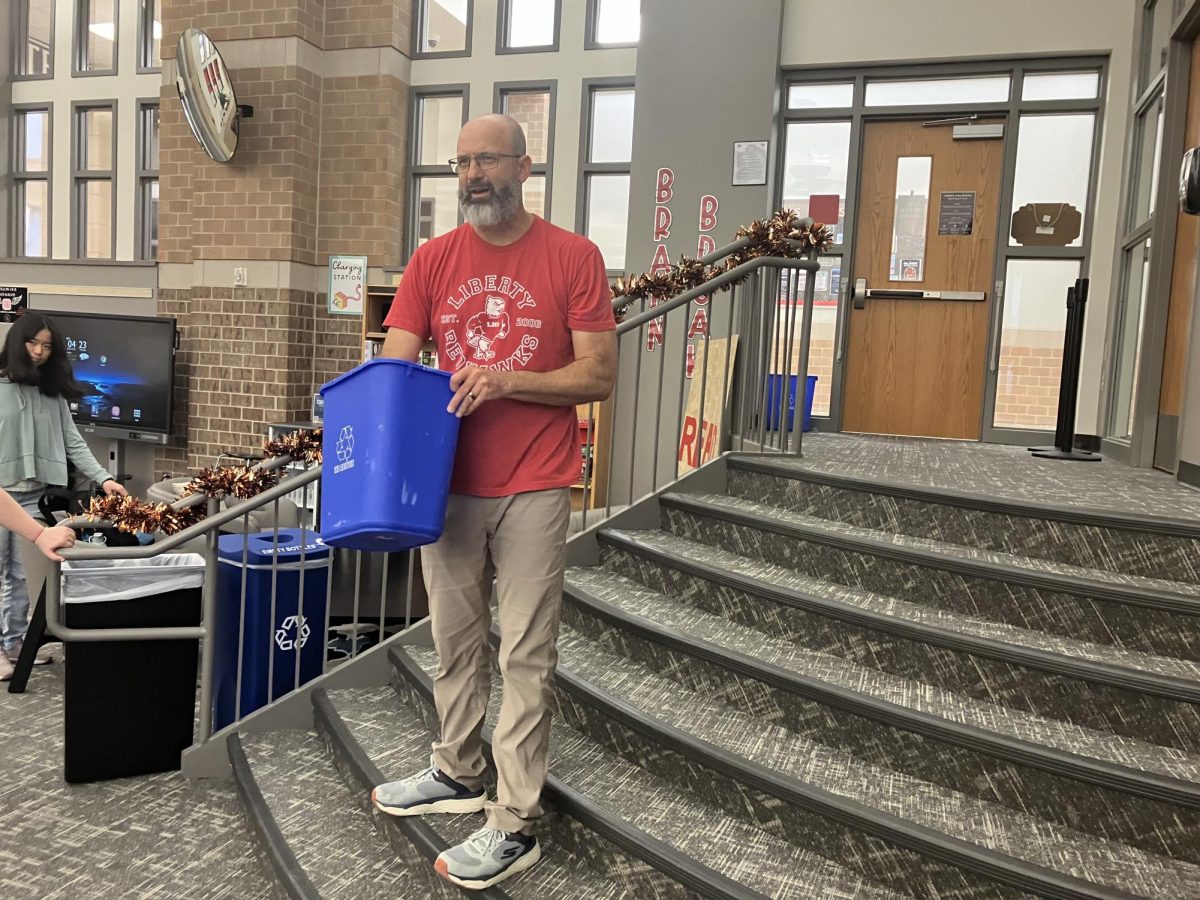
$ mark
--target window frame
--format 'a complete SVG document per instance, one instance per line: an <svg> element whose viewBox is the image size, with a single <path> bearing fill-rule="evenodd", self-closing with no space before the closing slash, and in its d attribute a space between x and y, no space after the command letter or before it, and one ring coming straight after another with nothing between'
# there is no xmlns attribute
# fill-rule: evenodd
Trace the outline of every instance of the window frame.
<svg viewBox="0 0 1200 900"><path fill-rule="evenodd" d="M601 3L605 0L587 0L585 31L584 50L598 50L635 48L639 47L639 42L621 42L601 43L596 38Z"/></svg>
<svg viewBox="0 0 1200 900"><path fill-rule="evenodd" d="M118 74L119 62L120 12L120 0L113 0L113 24L114 28L112 62L111 68L101 69L85 69L82 65L86 62L88 22L83 14L85 6L90 13L90 6L95 0L74 0L73 17L72 77L92 77L113 76Z"/></svg>
<svg viewBox="0 0 1200 900"><path fill-rule="evenodd" d="M118 103L117 98L79 101L71 101L72 144L71 151L71 235L70 258L76 262L91 263L108 263L116 260L118 187ZM110 212L111 230L110 253L108 257L91 258L86 256L87 245L85 232L86 223L81 220L81 211L84 206L82 195L88 182L105 181L110 182L112 200ZM111 157L111 168L106 170L83 169L79 166L83 158L87 132L81 125L88 111L110 109L112 114Z"/></svg>
<svg viewBox="0 0 1200 900"><path fill-rule="evenodd" d="M499 0L497 6L496 55L503 55L550 52L558 52L560 48L561 28L562 0L554 0L554 23L551 43L525 46L511 46L506 43L511 22L513 4L518 0Z"/></svg>
<svg viewBox="0 0 1200 900"><path fill-rule="evenodd" d="M467 17L465 25L465 37L464 48L460 50L436 51L425 51L421 49L426 25L425 21L427 4L433 0L414 0L413 30L412 35L411 59L432 59L463 58L472 56L473 27L475 19L474 0L467 0Z"/></svg>
<svg viewBox="0 0 1200 900"><path fill-rule="evenodd" d="M460 97L462 102L462 124L465 125L469 118L470 83L451 83L443 84L413 86L410 93L408 181L408 196L405 215L405 229L403 241L403 259L410 259L417 248L416 243L420 218L420 205L419 184L423 178L438 178L453 179L457 184L457 176L451 172L445 160L430 164L420 164L422 101L429 98L448 97ZM458 219L459 225L463 221L460 213Z"/></svg>
<svg viewBox="0 0 1200 900"><path fill-rule="evenodd" d="M630 162L609 162L595 163L590 161L591 149L590 141L593 123L595 94L615 90L636 90L635 78L631 76L607 76L582 79L581 122L579 146L575 228L577 233L586 236L588 232L588 205L590 180L592 175L625 175L631 178L632 166L632 147ZM606 269L610 277L625 273L620 269ZM636 96L635 92L635 117L636 113Z"/></svg>
<svg viewBox="0 0 1200 900"><path fill-rule="evenodd" d="M8 251L12 259L33 260L52 259L53 227L53 190L54 106L52 102L17 103L11 106L12 136L10 143L10 170L13 183L9 214L10 236ZM44 256L30 256L25 253L24 238L24 206L25 186L31 181L44 181L46 185L47 202L46 217L46 252ZM46 141L47 167L45 172L32 172L23 168L24 137L26 133L25 115L31 112L41 112L47 115L47 136Z"/></svg>
<svg viewBox="0 0 1200 900"><path fill-rule="evenodd" d="M548 93L548 129L546 159L546 163L533 163L530 177L545 177L545 199L542 217L547 221L551 221L552 197L553 165L555 146L557 99L557 80L532 80L525 81L495 82L493 89L493 112L503 114L505 99L511 94L534 93Z"/></svg>
<svg viewBox="0 0 1200 900"><path fill-rule="evenodd" d="M14 7L12 46L13 61L11 76L14 81L29 81L50 80L54 79L57 56L54 45L54 34L58 0L50 0L50 62L49 71L44 74L31 74L23 71L26 57L25 48L28 41L28 8L30 0L16 0Z"/></svg>
<svg viewBox="0 0 1200 900"><path fill-rule="evenodd" d="M158 184L160 180L160 168L144 168L148 138L146 127L146 112L151 109L158 110L160 114L160 135L161 133L161 103L159 98L138 98L137 103L137 136L135 165L136 193L135 228L136 239L135 258L146 261L157 261L157 254L150 252L150 232L148 226L148 204L150 183ZM157 232L158 219L157 214L153 222Z"/></svg>
<svg viewBox="0 0 1200 900"><path fill-rule="evenodd" d="M138 41L136 73L141 74L161 73L161 42L160 46L160 61L158 66L151 65L150 61L152 54L154 11L158 10L158 20L161 28L162 4L163 0L139 0L138 17Z"/></svg>

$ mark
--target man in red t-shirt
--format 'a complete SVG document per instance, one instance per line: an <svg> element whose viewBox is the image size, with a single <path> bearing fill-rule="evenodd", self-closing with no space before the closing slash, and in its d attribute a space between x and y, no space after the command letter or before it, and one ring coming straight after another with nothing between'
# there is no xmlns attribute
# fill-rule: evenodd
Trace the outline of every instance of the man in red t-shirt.
<svg viewBox="0 0 1200 900"><path fill-rule="evenodd" d="M604 399L612 390L616 366L615 324L604 264L598 248L585 238L554 226L524 210L521 191L532 165L519 124L508 116L490 115L471 120L461 130L452 169L457 172L464 225L421 246L410 259L387 319L383 355L414 361L426 339L435 340L440 368L452 372L449 411L462 418L443 537L422 550L433 637L440 659L433 690L442 730L427 770L408 779L381 785L371 793L376 807L393 815L487 811L487 826L439 856L435 866L444 877L466 888L484 888L537 863L541 850L530 830L542 811L539 800L547 769L549 708L563 582L570 485L579 480L580 458L575 404ZM481 737L490 689L488 641L493 570L495 574L501 642L499 661L505 691L492 745L497 774L497 799L489 803L481 784L485 766Z"/></svg>

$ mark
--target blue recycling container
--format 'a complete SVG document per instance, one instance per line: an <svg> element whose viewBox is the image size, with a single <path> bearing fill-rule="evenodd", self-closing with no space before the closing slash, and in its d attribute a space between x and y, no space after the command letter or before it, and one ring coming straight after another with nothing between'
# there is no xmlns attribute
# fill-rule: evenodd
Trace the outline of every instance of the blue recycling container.
<svg viewBox="0 0 1200 900"><path fill-rule="evenodd" d="M217 543L219 559L214 654L213 728L218 729L287 693L296 687L296 657L300 657L300 685L322 675L325 656L327 587L332 552L317 533L306 530L301 568L301 529L281 529L277 533L273 530L222 535ZM240 711L237 706L239 629L241 633L241 676ZM243 576L245 583L244 618L240 616ZM273 618L271 599L273 581L276 593ZM303 584L303 605L299 593Z"/></svg>
<svg viewBox="0 0 1200 900"><path fill-rule="evenodd" d="M784 376L780 374L768 374L767 379L766 401L767 429L774 430L778 428L780 415L781 385ZM812 425L812 409L818 375L807 375L803 412L803 432L810 432ZM798 375L793 374L789 376L788 410L787 427L789 431L793 428L796 402Z"/></svg>
<svg viewBox="0 0 1200 900"><path fill-rule="evenodd" d="M460 421L445 410L452 397L449 373L400 360L379 357L324 385L320 390L325 402L323 449L321 531L325 542L334 546L373 551L399 551L436 541L442 533Z"/></svg>

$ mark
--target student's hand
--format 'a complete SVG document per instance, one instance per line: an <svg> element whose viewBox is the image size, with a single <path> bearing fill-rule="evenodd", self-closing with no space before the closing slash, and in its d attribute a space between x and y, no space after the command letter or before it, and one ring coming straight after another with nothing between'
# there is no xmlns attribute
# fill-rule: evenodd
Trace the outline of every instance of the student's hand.
<svg viewBox="0 0 1200 900"><path fill-rule="evenodd" d="M72 547L77 540L73 529L63 526L46 526L34 541L35 545L45 556L54 561L59 562L63 559L55 550Z"/></svg>
<svg viewBox="0 0 1200 900"><path fill-rule="evenodd" d="M114 479L108 479L100 486L107 496L119 495L120 496L128 496L128 492L126 488Z"/></svg>

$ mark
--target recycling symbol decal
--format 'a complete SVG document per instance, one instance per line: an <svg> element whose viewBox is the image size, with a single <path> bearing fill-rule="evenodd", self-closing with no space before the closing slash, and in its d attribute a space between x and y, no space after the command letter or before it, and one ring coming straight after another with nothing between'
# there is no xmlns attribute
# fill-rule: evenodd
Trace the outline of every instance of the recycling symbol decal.
<svg viewBox="0 0 1200 900"><path fill-rule="evenodd" d="M352 455L354 447L354 436L352 426L346 425L340 430L335 449L338 460L345 463Z"/></svg>
<svg viewBox="0 0 1200 900"><path fill-rule="evenodd" d="M294 649L302 649L311 635L311 629L304 616L289 616L282 620L280 627L275 631L274 640L281 651L290 651Z"/></svg>

